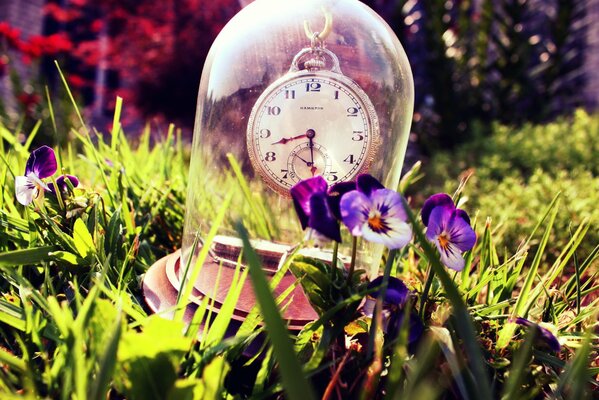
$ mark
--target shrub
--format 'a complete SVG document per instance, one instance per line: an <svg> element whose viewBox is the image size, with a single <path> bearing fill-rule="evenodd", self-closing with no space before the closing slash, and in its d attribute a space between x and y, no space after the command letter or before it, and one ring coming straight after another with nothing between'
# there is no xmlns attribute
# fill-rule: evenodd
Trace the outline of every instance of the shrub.
<svg viewBox="0 0 599 400"><path fill-rule="evenodd" d="M596 206L599 201L599 165L596 161L599 157L599 115L590 115L579 109L571 119L563 118L546 125L526 125L518 129L496 124L492 137L460 146L454 153L443 153L434 157L428 167L427 174L429 186L425 191L453 190L459 177L472 173L467 189L470 208L484 210L478 218L491 217L495 227L499 227L498 247L505 247L514 251L524 237L524 232L531 232L538 216L556 194L561 193L564 211L557 216L553 240L557 249L569 241L570 233L583 219L589 218L593 227L599 220L599 211ZM599 230L591 228L581 248L587 254L599 241Z"/></svg>

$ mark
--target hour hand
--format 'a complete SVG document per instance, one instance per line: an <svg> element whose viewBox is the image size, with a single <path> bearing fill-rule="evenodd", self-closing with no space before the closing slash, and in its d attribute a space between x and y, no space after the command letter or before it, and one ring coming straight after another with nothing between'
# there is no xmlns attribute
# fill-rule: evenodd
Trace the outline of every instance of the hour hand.
<svg viewBox="0 0 599 400"><path fill-rule="evenodd" d="M306 137L306 133L299 135L293 137L283 138L277 141L272 143L273 145L276 144L285 144L291 141L302 138Z"/></svg>

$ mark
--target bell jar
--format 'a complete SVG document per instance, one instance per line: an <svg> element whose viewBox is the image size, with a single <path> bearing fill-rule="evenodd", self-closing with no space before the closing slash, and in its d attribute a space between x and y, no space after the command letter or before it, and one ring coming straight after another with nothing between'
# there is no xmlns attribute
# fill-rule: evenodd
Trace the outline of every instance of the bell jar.
<svg viewBox="0 0 599 400"><path fill-rule="evenodd" d="M301 244L303 252L331 260L331 245L307 242L289 194L290 187L305 179L320 175L329 184L354 180L358 174L368 173L390 188L396 188L399 181L412 118L414 92L412 75L405 52L392 30L375 12L357 0L256 0L241 10L222 30L209 52L202 74L198 97L189 174L189 185L180 265L194 265L202 248L209 245L210 251L194 285L199 294L213 296L216 304L223 304L241 247L234 225L241 220L253 239L266 273L275 274L284 256ZM372 274L377 272L383 247L360 241L357 263ZM304 303L293 301L284 316L299 326L317 316ZM249 280L242 292L235 316L242 318L254 304ZM350 254L351 238L344 236L338 251L341 258ZM278 294L295 279L289 275L282 280ZM219 222L219 213L225 217Z"/></svg>

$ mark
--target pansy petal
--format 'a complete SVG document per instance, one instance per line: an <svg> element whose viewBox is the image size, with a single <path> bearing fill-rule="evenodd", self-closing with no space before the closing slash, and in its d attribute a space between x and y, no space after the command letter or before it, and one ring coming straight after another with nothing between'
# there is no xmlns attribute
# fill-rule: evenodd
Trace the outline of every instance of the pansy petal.
<svg viewBox="0 0 599 400"><path fill-rule="evenodd" d="M456 215L461 218L470 225L471 223L470 219L466 211L465 211L461 209L456 209Z"/></svg>
<svg viewBox="0 0 599 400"><path fill-rule="evenodd" d="M327 197L326 193L322 192L313 194L310 198L310 212L308 226L323 235L338 242L341 242L340 227L338 222L329 210L327 203Z"/></svg>
<svg viewBox="0 0 599 400"><path fill-rule="evenodd" d="M399 306L403 306L407 299L409 294L409 290L403 282L399 279L395 277L390 276L385 294L385 298L383 300L384 303L387 304ZM368 284L368 289L379 288L383 283L383 276L379 276ZM380 288L369 295L374 298L379 296Z"/></svg>
<svg viewBox="0 0 599 400"><path fill-rule="evenodd" d="M447 227L453 214L454 210L448 207L441 205L443 206L434 207L430 213L430 217L428 221L426 236L429 241L435 241L438 235L442 233Z"/></svg>
<svg viewBox="0 0 599 400"><path fill-rule="evenodd" d="M447 207L453 210L455 207L454 203L452 199L448 194L443 193L439 193L431 196L426 200L422 208L421 213L423 224L428 227L429 223L429 217L433 209L439 206Z"/></svg>
<svg viewBox="0 0 599 400"><path fill-rule="evenodd" d="M316 193L326 193L327 187L328 186L324 178L317 176L299 182L290 189L290 193L292 197L295 209L301 224L303 230L307 228L309 219L310 211L310 197Z"/></svg>
<svg viewBox="0 0 599 400"><path fill-rule="evenodd" d="M44 145L35 150L31 153L26 165L25 175L35 174L39 179L43 179L53 175L57 169L57 163L54 151L52 148Z"/></svg>
<svg viewBox="0 0 599 400"><path fill-rule="evenodd" d="M78 178L72 175L62 175L56 179L56 183L60 191L63 192L67 190L68 189L68 185L66 181L68 179L73 187L77 187L79 185L79 181ZM56 191L56 190L53 183L48 183L49 190L53 193L57 192Z"/></svg>
<svg viewBox="0 0 599 400"><path fill-rule="evenodd" d="M540 332L540 337L544 344L554 351L559 352L561 349L561 345L559 341L555 335L548 329L543 327L538 324L528 320L524 318L518 317L514 322L521 325L528 327L533 327L538 328L539 334Z"/></svg>
<svg viewBox="0 0 599 400"><path fill-rule="evenodd" d="M400 219L402 221L407 221L407 216L400 194L390 189L381 189L375 191L370 197L374 208L379 211L384 218Z"/></svg>
<svg viewBox="0 0 599 400"><path fill-rule="evenodd" d="M351 191L356 189L356 183L351 181L347 182L341 182L331 186L328 192L327 200L330 210L333 214L337 220L341 220L340 205L340 201L342 196L347 193Z"/></svg>
<svg viewBox="0 0 599 400"><path fill-rule="evenodd" d="M411 227L406 223L407 217L400 194L394 191L387 189L380 189L373 192L370 197L372 204L372 208L366 225L363 229L364 239L383 244L392 249L404 247L411 239L412 234Z"/></svg>
<svg viewBox="0 0 599 400"><path fill-rule="evenodd" d="M372 206L370 199L364 194L356 190L349 192L342 196L340 204L340 212L343 222L348 228L353 236L362 236L362 227L367 221L369 212Z"/></svg>
<svg viewBox="0 0 599 400"><path fill-rule="evenodd" d="M376 190L385 188L379 181L372 176L368 174L362 174L357 177L356 186L357 190L361 192L370 197L371 193Z"/></svg>
<svg viewBox="0 0 599 400"><path fill-rule="evenodd" d="M443 248L437 239L435 242L439 251L441 262L446 266L456 271L460 271L464 268L465 262L462 253L458 247L454 243L448 242Z"/></svg>
<svg viewBox="0 0 599 400"><path fill-rule="evenodd" d="M393 219L385 222L388 228L387 233L382 233L376 232L369 227L368 223L363 224L362 235L364 239L375 243L379 243L383 244L390 249L397 249L405 247L410 241L412 237L412 229L410 225L398 219Z"/></svg>
<svg viewBox="0 0 599 400"><path fill-rule="evenodd" d="M24 176L15 176L15 192L17 200L20 204L25 205L29 205L33 200L36 197L38 189L37 189L35 184L28 178Z"/></svg>
<svg viewBox="0 0 599 400"><path fill-rule="evenodd" d="M559 341L555 335L548 329L539 324L537 325L540 331L541 335L541 340L552 350L558 353L561 349L561 345Z"/></svg>
<svg viewBox="0 0 599 400"><path fill-rule="evenodd" d="M421 337L424 330L424 326L420 318L417 313L411 312L409 316L408 339L408 343L411 349L415 343L416 344ZM405 314L403 310L398 310L391 318L388 325L388 330L387 334L390 334L394 338L398 335L402 327Z"/></svg>
<svg viewBox="0 0 599 400"><path fill-rule="evenodd" d="M466 251L471 250L476 242L476 234L468 223L454 211L454 215L450 219L447 226L447 231L449 235L449 241L457 246L457 248L463 252Z"/></svg>

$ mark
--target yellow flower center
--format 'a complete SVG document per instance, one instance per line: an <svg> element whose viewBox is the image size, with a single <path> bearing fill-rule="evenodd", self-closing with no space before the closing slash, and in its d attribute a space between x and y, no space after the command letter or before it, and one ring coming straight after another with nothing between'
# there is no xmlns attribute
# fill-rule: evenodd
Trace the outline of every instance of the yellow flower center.
<svg viewBox="0 0 599 400"><path fill-rule="evenodd" d="M439 244L443 249L447 249L450 243L450 239L448 234L446 232L442 232L438 237Z"/></svg>
<svg viewBox="0 0 599 400"><path fill-rule="evenodd" d="M385 221L378 212L375 212L370 214L369 217L367 221L369 228L373 231L377 233L387 233L390 229L386 222Z"/></svg>

